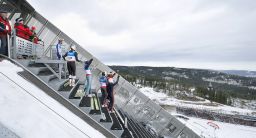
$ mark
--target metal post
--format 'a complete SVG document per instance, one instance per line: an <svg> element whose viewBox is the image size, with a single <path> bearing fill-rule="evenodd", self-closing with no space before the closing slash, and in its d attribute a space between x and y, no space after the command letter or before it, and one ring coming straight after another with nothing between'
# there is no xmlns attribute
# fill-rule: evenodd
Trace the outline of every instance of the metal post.
<svg viewBox="0 0 256 138"><path fill-rule="evenodd" d="M62 67L63 68L64 63L58 63L59 71L59 75L61 80ZM61 61L62 61L62 60L61 59Z"/></svg>
<svg viewBox="0 0 256 138"><path fill-rule="evenodd" d="M124 127L127 128L128 128L127 119L127 117L125 117L124 123Z"/></svg>
<svg viewBox="0 0 256 138"><path fill-rule="evenodd" d="M66 75L67 69L67 62L65 62L64 65L65 66L64 68L64 72L65 78L64 76L65 80L67 77L67 73Z"/></svg>
<svg viewBox="0 0 256 138"><path fill-rule="evenodd" d="M43 54L44 58L48 52L51 48L53 44L57 39L61 33L61 30L55 37L50 44L46 49Z"/></svg>
<svg viewBox="0 0 256 138"><path fill-rule="evenodd" d="M32 14L28 14L27 20L26 20L24 24L27 25L30 21L34 15L35 14L35 10Z"/></svg>
<svg viewBox="0 0 256 138"><path fill-rule="evenodd" d="M10 50L11 52L11 47L9 38L10 38L8 34L7 35L7 43L8 53L8 57L11 58L11 55L10 52L11 54Z"/></svg>
<svg viewBox="0 0 256 138"><path fill-rule="evenodd" d="M13 17L16 11L16 9L13 9L11 12L10 16L9 14L8 20L11 20Z"/></svg>
<svg viewBox="0 0 256 138"><path fill-rule="evenodd" d="M48 23L48 20L46 20L46 21L42 27L38 32L37 34L39 38L40 37L42 32L45 28Z"/></svg>
<svg viewBox="0 0 256 138"><path fill-rule="evenodd" d="M16 42L17 44L16 40L17 42L16 35L16 30L12 31L15 32L13 34L12 41L13 55L13 59L16 59L17 57L17 47Z"/></svg>

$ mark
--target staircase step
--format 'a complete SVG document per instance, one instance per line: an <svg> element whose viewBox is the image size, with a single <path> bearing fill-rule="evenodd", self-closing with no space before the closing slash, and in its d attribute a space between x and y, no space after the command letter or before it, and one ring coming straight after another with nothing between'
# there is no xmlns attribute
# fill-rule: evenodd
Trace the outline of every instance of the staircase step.
<svg viewBox="0 0 256 138"><path fill-rule="evenodd" d="M116 113L110 113L110 115L112 119L113 123L110 129L111 129L111 130L117 137L121 137L121 135L122 135L124 130L123 129L116 115L114 114Z"/></svg>
<svg viewBox="0 0 256 138"><path fill-rule="evenodd" d="M67 99L69 99L69 97L70 93L68 92L59 92L60 94L61 95Z"/></svg>
<svg viewBox="0 0 256 138"><path fill-rule="evenodd" d="M55 79L51 79L49 82L49 84L54 90L58 91L59 90L61 86L63 86L66 81L67 83L67 79L63 79L59 80L58 78L53 78Z"/></svg>
<svg viewBox="0 0 256 138"><path fill-rule="evenodd" d="M121 136L121 138L133 138L132 132L128 131L130 130L126 128L124 128L124 130Z"/></svg>
<svg viewBox="0 0 256 138"><path fill-rule="evenodd" d="M45 76L52 75L54 73L52 72L48 69L49 70L43 70L38 73L39 76Z"/></svg>
<svg viewBox="0 0 256 138"><path fill-rule="evenodd" d="M101 124L106 128L109 130L111 130L111 127L113 123L111 122L98 122Z"/></svg>
<svg viewBox="0 0 256 138"><path fill-rule="evenodd" d="M75 86L73 86L73 87L70 91L71 93L69 98L74 99L81 99L81 97L76 97L76 92L77 94L78 90L80 84L77 83L80 81L76 80ZM70 87L70 86L69 85L69 87Z"/></svg>
<svg viewBox="0 0 256 138"><path fill-rule="evenodd" d="M34 63L30 62L28 66L29 67L47 67L42 63Z"/></svg>
<svg viewBox="0 0 256 138"><path fill-rule="evenodd" d="M69 86L69 80L67 79L68 80L64 83L63 84L59 89L59 91L70 91L73 87L74 86ZM78 80L79 79L75 80L76 85L78 81Z"/></svg>
<svg viewBox="0 0 256 138"><path fill-rule="evenodd" d="M98 122L100 122L101 118L102 120L102 115L100 114L89 114L89 116L90 116L95 120Z"/></svg>
<svg viewBox="0 0 256 138"><path fill-rule="evenodd" d="M124 130L111 130L114 135L115 133L115 137L116 136L120 138L121 138L122 133L123 135Z"/></svg>
<svg viewBox="0 0 256 138"><path fill-rule="evenodd" d="M118 119L117 120L117 115L116 117L115 113L110 113L111 119L112 117L113 124L111 128L111 130L122 130L122 127Z"/></svg>
<svg viewBox="0 0 256 138"><path fill-rule="evenodd" d="M81 107L91 107L91 103L90 100L91 102L91 97L83 97L79 105Z"/></svg>
<svg viewBox="0 0 256 138"><path fill-rule="evenodd" d="M46 67L28 67L29 70L33 73L37 75L40 73L38 72L44 71L49 69Z"/></svg>
<svg viewBox="0 0 256 138"><path fill-rule="evenodd" d="M80 99L69 99L69 101L78 107L80 102Z"/></svg>
<svg viewBox="0 0 256 138"><path fill-rule="evenodd" d="M91 107L79 107L81 110L87 114L89 114L89 113L91 109Z"/></svg>
<svg viewBox="0 0 256 138"><path fill-rule="evenodd" d="M105 120L104 121L103 119L99 121L102 122L112 122L112 119L107 109L107 107L102 107L101 110L102 108L102 112L105 116Z"/></svg>
<svg viewBox="0 0 256 138"><path fill-rule="evenodd" d="M55 79L53 78L57 78L53 73L52 75L44 76L39 76L37 77L41 78L44 82L49 83L49 81Z"/></svg>

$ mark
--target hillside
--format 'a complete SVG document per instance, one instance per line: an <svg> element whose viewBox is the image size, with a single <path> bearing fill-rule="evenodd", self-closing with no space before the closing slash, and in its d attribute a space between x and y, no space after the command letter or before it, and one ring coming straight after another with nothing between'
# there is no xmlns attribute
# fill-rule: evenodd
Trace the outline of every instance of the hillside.
<svg viewBox="0 0 256 138"><path fill-rule="evenodd" d="M229 74L241 76L250 77L256 77L256 71L252 71L242 70L221 70L219 71L225 73Z"/></svg>
<svg viewBox="0 0 256 138"><path fill-rule="evenodd" d="M144 87L151 87L158 91L162 91L179 99L186 100L186 99L193 100L201 100L197 98L196 99L195 95L205 98L211 101L215 101L223 104L241 106L239 107L245 106L251 109L256 109L255 104L251 105L251 101L256 99L256 78L250 77L246 77L228 74L213 70L193 69L182 68L168 67L161 67L131 66L109 66L114 70L118 72L126 79L136 85Z"/></svg>

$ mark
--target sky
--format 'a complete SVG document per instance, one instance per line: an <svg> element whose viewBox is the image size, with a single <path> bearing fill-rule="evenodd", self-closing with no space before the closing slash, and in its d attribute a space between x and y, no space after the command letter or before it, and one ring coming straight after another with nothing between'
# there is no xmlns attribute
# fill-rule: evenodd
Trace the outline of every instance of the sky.
<svg viewBox="0 0 256 138"><path fill-rule="evenodd" d="M156 66L170 66L192 68L219 69L237 69L256 70L256 7L256 1L254 0L158 0L72 0L72 4L70 0L28 0L29 3L41 14L82 46L88 51L104 63L110 65L127 65L131 66L135 65Z"/></svg>

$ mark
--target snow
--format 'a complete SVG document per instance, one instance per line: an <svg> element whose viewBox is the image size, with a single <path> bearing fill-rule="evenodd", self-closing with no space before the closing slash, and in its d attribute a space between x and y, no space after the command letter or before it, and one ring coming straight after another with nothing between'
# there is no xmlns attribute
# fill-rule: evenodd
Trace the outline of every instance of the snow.
<svg viewBox="0 0 256 138"><path fill-rule="evenodd" d="M225 84L234 85L241 86L243 85L235 80L231 79L227 79L222 76L223 78L222 79L224 80L218 80L214 78L204 78L203 76L202 80L210 82L221 83L221 84Z"/></svg>
<svg viewBox="0 0 256 138"><path fill-rule="evenodd" d="M194 131L201 135L202 136L209 138L215 138L213 137L220 138L251 138L256 137L256 131L255 127L251 127L247 126L238 125L226 123L215 121L211 121L197 118L189 117L189 120L187 120L177 118L181 121ZM218 126L220 128L215 130L214 127L211 126L206 123L211 122L212 122Z"/></svg>
<svg viewBox="0 0 256 138"><path fill-rule="evenodd" d="M62 105L50 97L41 90L17 74L17 72L22 71L22 68L20 68L10 62L6 60L0 61L0 86L1 90L0 95L0 109L2 110L0 116L0 123L12 131L19 136L23 138L44 138L48 137L77 138L82 138L91 137L100 138L105 137L101 133L93 128ZM9 77L10 79L6 78ZM20 85L21 87L17 86Z"/></svg>
<svg viewBox="0 0 256 138"><path fill-rule="evenodd" d="M153 88L147 87L143 87L139 89L141 90L140 91L148 97L153 100L157 103L161 105L168 105L182 107L194 108L204 110L208 110L214 112L222 113L227 114L232 114L249 115L254 116L254 113L255 111L247 109L240 109L242 108L233 107L217 103L212 102L216 106L212 106L208 105L211 103L209 100L199 101L187 101L181 100L171 97L170 97L164 93L154 91Z"/></svg>
<svg viewBox="0 0 256 138"><path fill-rule="evenodd" d="M178 114L171 111L168 111L175 116L183 123L195 132L202 137L211 138L255 138L256 136L256 131L255 127L246 126L233 124L226 123L215 121L210 121L219 126L219 129L214 130L213 126L208 125L209 120L201 119ZM207 100L203 101L186 101L175 99L177 98L170 97L164 93L154 91L153 88L147 87L144 87L140 88L141 93L142 92L151 99L155 101L157 104L164 105L169 105L187 107L206 109L213 111L219 111L229 113L234 113L234 111L238 112L240 114L250 113L254 111L250 110L243 109L227 106L220 104L217 105L219 106L207 106L202 104L206 103L210 103L211 102Z"/></svg>
<svg viewBox="0 0 256 138"><path fill-rule="evenodd" d="M187 79L190 78L186 75L184 74L186 73L179 74L181 73L173 72L163 72L161 73L168 76L168 75L182 77Z"/></svg>

